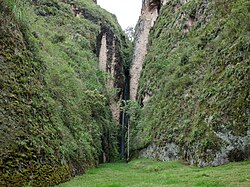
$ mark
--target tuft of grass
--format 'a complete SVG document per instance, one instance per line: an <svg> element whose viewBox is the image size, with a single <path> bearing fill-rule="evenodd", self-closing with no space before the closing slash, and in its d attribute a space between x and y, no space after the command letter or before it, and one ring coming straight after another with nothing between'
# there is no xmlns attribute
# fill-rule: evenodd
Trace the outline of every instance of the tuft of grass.
<svg viewBox="0 0 250 187"><path fill-rule="evenodd" d="M25 2L24 2L20 0L5 0L4 3L13 13L15 16L16 20L20 23L26 23L27 19L27 15L25 13L27 9L25 5Z"/></svg>
<svg viewBox="0 0 250 187"><path fill-rule="evenodd" d="M194 186L225 187L223 186L232 187L237 186L246 187L250 185L250 176L249 172L250 166L250 161L232 163L217 167L212 167L200 168L183 164L179 161L169 162L161 162L147 159L133 160L129 164L123 163L118 163L104 164L99 167L90 170L84 175L75 178L68 182L58 185L58 187L148 187L185 186Z"/></svg>

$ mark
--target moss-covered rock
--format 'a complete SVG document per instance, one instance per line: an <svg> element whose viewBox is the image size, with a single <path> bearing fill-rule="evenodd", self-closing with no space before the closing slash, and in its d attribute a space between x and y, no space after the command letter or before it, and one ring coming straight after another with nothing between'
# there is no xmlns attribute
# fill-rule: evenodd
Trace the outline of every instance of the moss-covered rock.
<svg viewBox="0 0 250 187"><path fill-rule="evenodd" d="M192 0L188 1L166 1L160 10L160 14L150 34L148 52L144 64L140 80L137 100L142 107L133 125L133 150L138 150L149 147L141 153L149 157L162 158L165 153L169 151L167 145L173 145L177 146L172 158L185 159L191 163L203 166L208 165L218 165L234 160L239 160L231 154L238 149L243 160L249 158L250 131L250 93L249 22L249 2L240 0L230 1L215 1ZM155 154L147 154L149 150ZM154 152L151 147L155 147Z"/></svg>
<svg viewBox="0 0 250 187"><path fill-rule="evenodd" d="M105 86L106 74L98 69L97 46L97 39L103 24L116 35L117 49L122 51L126 39L115 17L102 9L91 0L62 1L56 0L37 0L31 1L5 0L0 2L0 128L0 186L22 186L26 185L37 186L47 186L59 183L84 172L88 168L96 165L104 160L109 161L117 158L117 127L113 121L109 104L109 94ZM123 66L122 57L119 63Z"/></svg>

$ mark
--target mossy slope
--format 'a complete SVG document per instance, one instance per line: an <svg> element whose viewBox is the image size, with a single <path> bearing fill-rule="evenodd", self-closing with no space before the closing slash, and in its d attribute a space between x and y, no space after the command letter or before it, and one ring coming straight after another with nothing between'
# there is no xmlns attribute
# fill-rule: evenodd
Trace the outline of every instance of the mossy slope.
<svg viewBox="0 0 250 187"><path fill-rule="evenodd" d="M250 120L250 53L249 2L242 0L205 1L201 0L191 0L186 3L178 0L169 1L161 8L159 17L150 35L150 43L140 81L140 86L137 98L142 107L132 127L134 150L142 149L153 143L155 146L163 147L168 143L174 143L179 147L178 157L187 160L191 163L196 163L200 165L215 164L221 164L225 162L249 158L249 148L250 140L249 136ZM213 163L217 155L224 154L223 150L227 150L224 160L220 163ZM144 104L143 100L150 95L150 100Z"/></svg>
<svg viewBox="0 0 250 187"><path fill-rule="evenodd" d="M104 153L107 161L115 159L117 155L117 143L116 138L117 128L114 124L108 102L109 97L104 85L105 74L98 70L96 51L96 39L103 24L114 32L122 48L124 37L115 17L102 9L91 0L66 1L52 0L21 1L15 0L0 1L0 108L0 182L0 186L21 186L28 184L35 186L47 186L64 181L75 175L82 173L89 167L96 165L101 161ZM85 15L76 16L76 9L81 11Z"/></svg>

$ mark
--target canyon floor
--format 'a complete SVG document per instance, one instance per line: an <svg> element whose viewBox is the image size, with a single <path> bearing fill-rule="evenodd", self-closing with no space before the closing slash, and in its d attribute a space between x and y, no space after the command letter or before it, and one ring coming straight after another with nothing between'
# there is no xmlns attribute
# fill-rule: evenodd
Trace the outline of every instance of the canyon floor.
<svg viewBox="0 0 250 187"><path fill-rule="evenodd" d="M210 167L200 168L176 161L174 162L161 162L150 160L143 160L135 160L128 163L117 163L103 164L96 168L88 170L85 175L79 176L68 182L59 185L58 187L156 187L179 186L196 186L219 187L250 187L250 161L238 162L232 163L217 167Z"/></svg>

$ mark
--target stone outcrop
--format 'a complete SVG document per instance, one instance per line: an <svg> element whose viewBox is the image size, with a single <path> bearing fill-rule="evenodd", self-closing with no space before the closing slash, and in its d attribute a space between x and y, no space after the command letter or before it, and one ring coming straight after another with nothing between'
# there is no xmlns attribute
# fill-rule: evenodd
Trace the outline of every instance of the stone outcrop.
<svg viewBox="0 0 250 187"><path fill-rule="evenodd" d="M171 161L175 160L184 159L188 161L191 165L196 164L201 167L210 166L217 166L225 164L231 162L246 160L250 160L250 131L248 130L246 136L237 136L233 135L230 131L225 128L224 130L216 133L217 137L224 141L224 145L217 151L213 153L214 157L211 161L206 161L198 156L199 146L199 142L196 143L188 148L182 148L178 145L172 142L170 143L165 142L165 145L159 145L152 143L148 146L140 151L139 154L141 158L148 158L155 159L163 161ZM205 154L209 155L214 150L208 150Z"/></svg>
<svg viewBox="0 0 250 187"><path fill-rule="evenodd" d="M140 157L144 158L148 158L155 159L163 161L171 161L176 160L180 158L179 156L179 152L180 150L179 146L174 143L167 143L163 146L159 146L153 143L146 148L140 151Z"/></svg>

